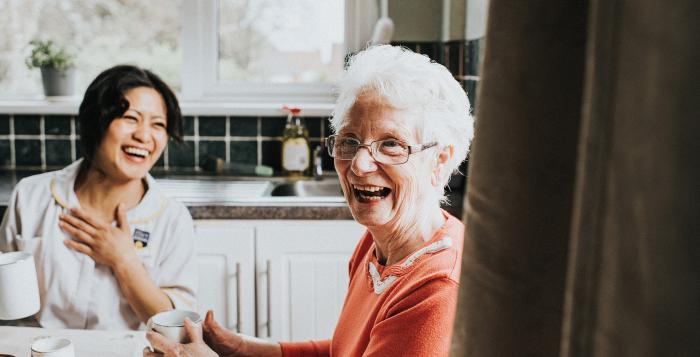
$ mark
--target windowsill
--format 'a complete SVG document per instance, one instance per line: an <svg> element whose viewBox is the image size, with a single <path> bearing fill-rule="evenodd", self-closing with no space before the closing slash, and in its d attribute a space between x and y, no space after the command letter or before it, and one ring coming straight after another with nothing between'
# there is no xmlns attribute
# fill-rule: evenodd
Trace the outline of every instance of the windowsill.
<svg viewBox="0 0 700 357"><path fill-rule="evenodd" d="M260 116L281 116L285 114L282 107L291 103L238 103L216 102L185 102L180 103L183 115ZM37 99L33 100L0 100L0 114L42 114L77 115L80 102L79 97L56 100ZM333 108L333 103L315 103L295 104L291 104L302 108L302 116L315 116L322 117L330 115Z"/></svg>

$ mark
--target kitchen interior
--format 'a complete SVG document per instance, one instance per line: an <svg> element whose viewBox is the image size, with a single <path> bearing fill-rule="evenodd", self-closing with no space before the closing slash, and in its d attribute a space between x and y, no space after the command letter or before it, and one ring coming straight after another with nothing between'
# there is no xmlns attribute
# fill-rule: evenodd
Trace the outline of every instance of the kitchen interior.
<svg viewBox="0 0 700 357"><path fill-rule="evenodd" d="M166 63L164 78L174 77L175 87L180 87L184 124L184 144L171 142L152 171L169 193L184 201L199 204L254 200L271 203L304 202L320 202L334 208L316 219L350 219L349 212L342 209L342 192L335 176L333 161L324 148L324 140L331 132L328 118L331 114L333 97L331 85L326 82L316 86L324 93L305 96L274 89L265 94L262 87L257 98L232 92L228 97L216 91L192 93L205 80L193 81L191 73L171 74L174 64ZM356 1L339 1L335 10L362 12L369 16L356 16L333 26L340 33L354 31L329 43L336 72L342 69L342 58L372 42L380 18L391 18L391 38L379 39L384 42L407 47L447 66L468 92L471 103L475 103L480 44L483 37L486 2L476 0L469 13L465 1L451 1L447 10L440 2ZM12 70L25 64L7 63L5 71L9 77L1 90L4 99L0 105L0 156L4 179L1 199L7 200L8 191L22 175L59 169L81 157L79 127L75 117L81 93L93 73L78 71L74 92L68 96L49 96L42 101L40 71L23 68L16 75ZM282 155L286 126L299 118L301 136L307 141L308 163L303 169L292 172L284 169ZM219 28L209 29L218 32L221 43L234 40L248 29L239 24L225 24L226 12L235 13L247 2L223 0L220 5ZM461 217L467 167L465 162L460 174L453 176L450 185L450 204L444 207L455 215ZM188 66L188 51L202 51L187 41L187 29L201 25L184 23L173 29L183 31L182 39L147 39L165 47L172 40L179 46L172 54L183 56L182 67ZM209 68L198 68L211 65L203 60L190 67L200 72L219 71L218 87L234 86L222 74L234 59L224 58L225 53L237 48L218 48L219 62L214 61ZM53 32L52 23L44 24L47 10L38 5L33 8L38 24L22 26L28 30ZM7 47L26 55L28 39L38 36L33 33L20 35ZM249 218L216 213L222 210L200 208L196 218ZM189 14L215 10L213 3L203 10L185 1L179 10ZM286 54L287 58L306 56L318 63L318 49ZM78 46L67 37L78 29L71 29L56 37L69 45ZM96 70L118 63L100 58ZM288 117L285 106L297 106L300 112ZM262 216L266 218L284 218L284 213L276 211ZM294 84L284 83L277 85L287 91L294 90ZM288 218L304 218L297 210ZM32 81L34 86L18 85L20 81ZM144 5L143 11L153 10L157 5ZM16 61L20 53L5 56ZM264 21L285 21L275 16ZM144 59L149 64L159 65L154 59ZM69 2L67 6L82 6L80 2ZM80 63L83 53L79 52L76 63ZM129 50L154 51L149 49L128 48ZM250 217L261 217L258 211ZM283 83L289 79L273 79ZM173 13L177 7L169 4ZM251 67L267 64L253 63Z"/></svg>
<svg viewBox="0 0 700 357"><path fill-rule="evenodd" d="M448 67L475 104L480 52L485 29L487 0L414 1L336 0L321 4L315 1L157 1L138 3L127 1L36 1L0 3L3 43L0 52L0 215L6 210L14 185L24 177L65 167L82 156L77 111L87 84L99 71L120 63L132 63L152 70L177 90L184 118L184 143L170 142L151 172L165 194L187 205L195 224L199 278L198 311L212 310L227 329L273 340L301 340L330 338L343 302L348 283L347 262L365 228L353 221L324 141L332 132L329 122L334 99L332 80L342 71L345 59L369 44L389 43L404 46ZM27 67L31 39L50 39L74 56L67 92L50 92L39 68ZM466 161L451 180L445 209L457 217L462 217L467 167ZM300 146L301 158L282 155L294 143ZM131 28L128 18L148 25Z"/></svg>
<svg viewBox="0 0 700 357"><path fill-rule="evenodd" d="M200 286L199 311L213 309L221 323L231 330L270 340L299 340L327 338L332 334L348 283L347 261L364 229L351 216L323 141L332 132L329 124L334 98L330 78L341 70L346 58L369 43L388 43L408 47L446 66L467 92L478 122L470 158L451 180L447 210L467 223L453 350L454 356L696 356L700 354L698 260L700 198L697 183L700 179L698 110L700 47L697 3L691 0L612 2L598 0L509 2L492 0L355 0L314 2L220 0L131 2L127 1L34 1L0 2L0 134L0 211L5 210L13 186L24 176L62 168L81 156L76 116L81 94L91 77L110 65L130 61L154 70L177 89L185 119L184 146L171 142L151 173L170 196L186 204L195 221ZM40 70L26 68L30 40L48 34L75 52L78 71L72 95L44 95ZM304 166L288 170L282 152L290 137L306 142ZM124 25L119 18L138 19L137 26ZM115 36L116 30L130 31L128 36ZM127 349L128 340L112 342ZM296 43L305 51L289 50Z"/></svg>

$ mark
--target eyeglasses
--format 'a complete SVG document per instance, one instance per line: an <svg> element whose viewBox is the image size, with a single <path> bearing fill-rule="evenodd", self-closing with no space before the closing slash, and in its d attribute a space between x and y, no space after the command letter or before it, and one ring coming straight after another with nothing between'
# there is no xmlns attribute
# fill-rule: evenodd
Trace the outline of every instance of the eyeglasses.
<svg viewBox="0 0 700 357"><path fill-rule="evenodd" d="M407 162L411 154L417 153L437 145L437 142L431 142L423 144L410 145L402 141L395 139L376 140L368 144L362 144L358 139L351 137L344 137L336 135L332 135L326 138L326 145L330 156L336 159L343 160L352 160L361 147L368 147L373 158L379 163L395 165L402 164Z"/></svg>

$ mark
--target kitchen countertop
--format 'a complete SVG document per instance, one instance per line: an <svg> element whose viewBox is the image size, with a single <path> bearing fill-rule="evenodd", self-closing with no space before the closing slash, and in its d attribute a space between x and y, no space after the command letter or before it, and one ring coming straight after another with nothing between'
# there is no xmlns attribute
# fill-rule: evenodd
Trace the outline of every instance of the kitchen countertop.
<svg viewBox="0 0 700 357"><path fill-rule="evenodd" d="M338 220L353 219L348 207L343 198L335 197L302 198L296 197L276 197L264 196L256 186L269 185L273 182L280 182L285 180L279 177L262 178L240 177L220 177L203 174L197 177L188 172L187 175L155 175L165 194L185 204L189 209L193 219L287 219ZM0 171L0 214L4 214L10 199L13 188L20 179L38 172L14 171Z"/></svg>
<svg viewBox="0 0 700 357"><path fill-rule="evenodd" d="M267 177L263 178L214 176L205 173L167 174L167 175L156 173L155 177L165 194L185 204L194 219L270 219L349 220L353 218L343 197L270 197L269 192L275 182L285 182L285 177ZM5 170L0 172L0 215L4 214L11 196L12 189L21 178L38 173L34 172ZM461 219L462 193L458 191L448 194L454 204L444 207L447 211ZM333 179L333 174L326 179Z"/></svg>

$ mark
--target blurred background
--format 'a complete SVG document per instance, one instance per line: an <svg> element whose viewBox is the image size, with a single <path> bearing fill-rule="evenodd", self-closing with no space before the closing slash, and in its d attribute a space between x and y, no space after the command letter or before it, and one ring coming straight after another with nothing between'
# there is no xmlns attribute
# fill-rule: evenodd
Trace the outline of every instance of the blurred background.
<svg viewBox="0 0 700 357"><path fill-rule="evenodd" d="M334 99L333 82L341 71L348 56L372 43L391 43L407 47L445 65L463 85L474 105L479 77L479 56L483 47L487 0L326 0L200 0L196 1L68 0L2 0L0 4L0 167L44 170L62 167L80 156L75 116L80 98L90 81L101 71L116 64L129 63L151 69L162 77L178 92L186 118L186 145L171 145L157 166L157 170L200 170L203 159L213 155L229 163L267 165L280 172L280 146L285 123L282 105L298 105L309 133L311 148L321 145L330 131L327 122ZM70 96L44 96L40 71L24 64L32 49L29 43L32 39L51 40L74 56L75 88ZM326 154L323 169L332 170L332 160Z"/></svg>

